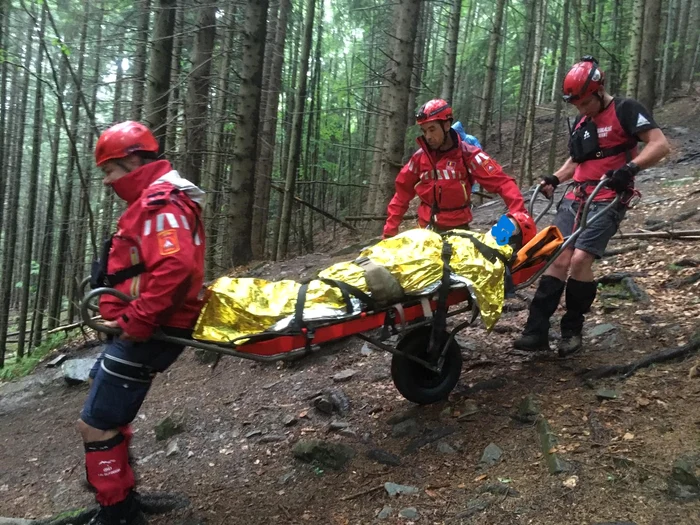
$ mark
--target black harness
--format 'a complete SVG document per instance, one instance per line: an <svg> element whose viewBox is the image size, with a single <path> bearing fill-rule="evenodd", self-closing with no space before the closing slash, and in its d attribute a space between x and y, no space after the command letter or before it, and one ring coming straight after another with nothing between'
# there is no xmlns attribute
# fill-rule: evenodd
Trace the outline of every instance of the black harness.
<svg viewBox="0 0 700 525"><path fill-rule="evenodd" d="M114 234L104 241L101 253L99 260L92 262L91 270L90 283L92 289L103 287L108 287L113 288L120 284L145 272L146 268L143 262L141 262L110 274L107 269L108 265L109 254L111 250Z"/></svg>
<svg viewBox="0 0 700 525"><path fill-rule="evenodd" d="M430 221L428 227L430 229L435 229L436 219L437 215L442 212L446 212L463 210L472 207L469 198L465 204L457 207L441 207L439 203L442 197L442 187L438 188L437 182L438 178L436 165L430 153L430 148L423 137L419 137L419 141L424 152L432 166L433 172L433 201L430 206L431 212ZM462 149L462 158L467 176L467 182L469 182L469 169L464 158L464 152ZM456 138L453 138L457 147L461 147L459 142ZM454 130L450 129L447 133L450 133Z"/></svg>
<svg viewBox="0 0 700 525"><path fill-rule="evenodd" d="M576 128L581 119L574 121L573 131L569 126L570 135L569 146L569 152L573 161L577 163L581 163L589 160L600 159L626 153L630 155L637 143L636 141L629 141L614 147L608 148L600 148L598 139L597 126L590 117L586 117L582 125Z"/></svg>

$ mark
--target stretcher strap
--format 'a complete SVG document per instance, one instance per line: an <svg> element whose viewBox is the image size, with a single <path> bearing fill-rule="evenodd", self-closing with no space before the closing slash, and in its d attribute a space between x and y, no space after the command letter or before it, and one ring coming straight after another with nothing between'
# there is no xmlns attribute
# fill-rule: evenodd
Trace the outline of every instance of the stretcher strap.
<svg viewBox="0 0 700 525"><path fill-rule="evenodd" d="M437 296L436 307L434 312L431 335L428 351L428 357L437 357L442 347L443 337L446 330L447 307L447 300L451 285L451 272L450 263L452 255L452 246L444 238L441 255L443 263L443 272Z"/></svg>
<svg viewBox="0 0 700 525"><path fill-rule="evenodd" d="M504 288L506 297L513 297L515 289L509 265L509 260L499 251L487 245L471 234L467 232L449 232L445 235L457 236L469 239L478 251L490 262L495 265L497 260L500 260L503 264L505 269L504 276Z"/></svg>
<svg viewBox="0 0 700 525"><path fill-rule="evenodd" d="M334 279L323 278L319 280L330 286L338 288L342 295L345 306L345 311L348 315L352 314L354 310L352 305L351 296L355 297L365 304L371 309L375 309L375 301L368 295L356 287ZM295 310L294 319L291 325L294 328L299 330L307 327L303 317L309 283L305 283L300 286L295 305Z"/></svg>
<svg viewBox="0 0 700 525"><path fill-rule="evenodd" d="M509 261L501 252L487 245L477 238L468 232L460 231L461 232L450 231L445 234L445 236L456 236L469 239L478 251L490 262L494 265L498 259L506 266L508 265Z"/></svg>
<svg viewBox="0 0 700 525"><path fill-rule="evenodd" d="M333 279L321 278L320 280L326 284L336 287L340 290L343 295L344 300L346 300L346 309L349 314L353 312L353 311L349 296L353 296L365 304L371 309L376 309L376 301L370 296L358 288L345 282Z"/></svg>

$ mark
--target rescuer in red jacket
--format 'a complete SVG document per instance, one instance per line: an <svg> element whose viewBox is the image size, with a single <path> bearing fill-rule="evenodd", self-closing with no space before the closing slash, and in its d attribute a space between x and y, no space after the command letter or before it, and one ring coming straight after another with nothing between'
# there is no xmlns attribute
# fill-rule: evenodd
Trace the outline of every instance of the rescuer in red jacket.
<svg viewBox="0 0 700 525"><path fill-rule="evenodd" d="M167 160L157 160L159 145L149 129L136 122L123 122L108 129L99 137L95 152L96 163L104 173L104 182L129 206L117 222L117 231L107 243L100 263L93 268L92 285L115 288L133 298L128 304L110 295L101 295L100 312L107 326L121 329L121 336L111 338L91 373L93 382L78 425L84 442L87 480L95 490L100 510L89 523L95 525L141 525L147 523L138 503L133 472L130 465L128 448L132 433L129 426L136 416L156 374L165 370L176 360L184 347L151 339L156 330L187 338L196 321L201 307L205 246L204 229L201 216L204 192L178 174Z"/></svg>
<svg viewBox="0 0 700 525"><path fill-rule="evenodd" d="M383 232L384 238L396 235L402 219L408 208L410 201L417 195L421 201L418 210L418 220L421 227L432 226L437 232L456 228L467 228L472 219L471 208L471 187L475 182L480 184L486 191L499 194L505 202L512 218L520 225L521 221L514 217L528 217L520 191L513 178L505 174L499 164L479 148L462 141L456 131L451 128L453 117L452 109L444 99L434 99L423 105L415 118L422 129L422 136L417 138L419 148L399 173L395 182L396 191L388 206L388 216Z"/></svg>

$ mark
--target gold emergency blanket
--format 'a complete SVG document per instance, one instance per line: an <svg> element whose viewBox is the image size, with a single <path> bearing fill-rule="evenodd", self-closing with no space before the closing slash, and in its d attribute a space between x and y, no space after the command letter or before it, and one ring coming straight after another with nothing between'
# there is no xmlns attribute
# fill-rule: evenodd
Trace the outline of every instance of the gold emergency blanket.
<svg viewBox="0 0 700 525"><path fill-rule="evenodd" d="M471 283L470 288L479 308L484 325L489 330L494 326L500 317L505 297L504 278L504 264L498 259L493 263L486 259L469 239L456 236L447 235L447 241L452 245L453 251L450 266L454 275L465 279ZM512 254L512 247L508 245L499 246L492 235L473 232L467 232L483 243L501 253L508 261Z"/></svg>
<svg viewBox="0 0 700 525"><path fill-rule="evenodd" d="M238 338L260 333L273 328L277 330L285 328L293 318L300 284L290 280L272 282L261 279L221 277L207 290L207 298L194 331L194 339L226 343ZM441 255L443 240L439 234L423 229L413 229L382 241L362 251L360 255L369 258L373 263L386 267L399 282L407 294L416 295L432 293L440 282L443 269ZM504 265L500 260L492 264L477 250L469 239L449 235L446 240L452 245L453 253L450 263L454 280L467 284L481 312L485 326L490 329L500 317L504 298ZM352 314L348 314L341 290L317 280L309 282L304 309L304 320L342 319L359 313L359 301L353 301L355 307ZM369 293L362 268L352 261L333 265L319 273L319 277L343 282ZM499 251L508 259L513 250L508 246L499 246L490 234L468 232L477 239Z"/></svg>

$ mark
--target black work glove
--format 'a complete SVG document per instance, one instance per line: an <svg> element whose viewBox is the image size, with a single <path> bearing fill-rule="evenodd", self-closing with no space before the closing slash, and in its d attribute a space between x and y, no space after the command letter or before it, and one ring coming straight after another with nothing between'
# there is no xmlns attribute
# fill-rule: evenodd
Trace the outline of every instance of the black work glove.
<svg viewBox="0 0 700 525"><path fill-rule="evenodd" d="M607 187L618 193L622 193L629 189L632 184L634 177L641 169L633 162L630 162L622 167L615 170L611 170L606 173L606 177L608 180Z"/></svg>
<svg viewBox="0 0 700 525"><path fill-rule="evenodd" d="M543 177L542 182L547 185L551 185L555 188L557 187L560 181L559 180L555 175L548 175Z"/></svg>

